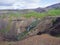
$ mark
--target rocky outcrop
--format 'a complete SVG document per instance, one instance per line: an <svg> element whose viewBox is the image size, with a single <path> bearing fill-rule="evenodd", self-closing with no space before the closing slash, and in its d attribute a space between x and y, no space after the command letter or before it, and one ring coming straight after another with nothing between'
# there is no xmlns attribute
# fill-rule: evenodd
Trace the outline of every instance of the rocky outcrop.
<svg viewBox="0 0 60 45"><path fill-rule="evenodd" d="M30 35L35 35L40 32L40 34L45 32L47 30L52 26L52 22L53 18L51 17L45 17L45 18L41 20L39 24L34 28L32 30L30 33ZM32 32L32 33L31 34L31 32Z"/></svg>
<svg viewBox="0 0 60 45"><path fill-rule="evenodd" d="M54 36L59 36L60 34L60 17L56 17L56 19L53 23L53 26L49 29L49 33Z"/></svg>
<svg viewBox="0 0 60 45"><path fill-rule="evenodd" d="M23 32L26 31L26 27L31 24L32 22L35 21L35 18L32 18L32 17L30 19L25 19L24 17L23 19L21 18L21 19L14 19L10 21L9 19L8 22L6 20L2 20L0 21L1 23L0 24L1 29L0 29L2 31L2 30L6 32L2 32L4 38L4 40L10 40L11 41L11 40L17 40L17 37L21 33ZM2 21L4 21L2 22ZM4 30L3 30L4 29Z"/></svg>
<svg viewBox="0 0 60 45"><path fill-rule="evenodd" d="M45 17L44 20L43 20L33 29L31 29L33 30L29 32L30 37L32 35L37 35L35 34L40 35L46 33L51 35L54 36L59 36L60 34L60 17Z"/></svg>
<svg viewBox="0 0 60 45"><path fill-rule="evenodd" d="M17 39L20 35L21 34L24 36L21 38L25 38L24 39L31 36L36 35L46 34L44 33L49 34L53 36L60 35L60 17L52 17L48 16L46 17L42 18L44 19L39 20L39 22L36 26L35 24L34 20L35 22L36 20L37 19L32 17L28 19L22 18L24 19L18 19L12 20L10 23L9 20L7 21L3 19L4 20L0 20L0 31L4 30L3 31L5 32L2 32L2 34L4 38L4 39L11 40L17 40ZM30 26L31 28L32 24L31 26L32 22L34 22L33 25L34 23L33 27L34 26L33 28L28 31L27 31L26 27ZM27 34L26 36L24 35ZM1 33L1 32L0 32L0 33Z"/></svg>

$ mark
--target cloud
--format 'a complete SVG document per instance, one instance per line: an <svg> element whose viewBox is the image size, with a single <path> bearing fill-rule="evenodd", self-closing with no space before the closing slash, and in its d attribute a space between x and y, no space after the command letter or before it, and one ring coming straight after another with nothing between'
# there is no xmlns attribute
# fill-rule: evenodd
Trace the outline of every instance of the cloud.
<svg viewBox="0 0 60 45"><path fill-rule="evenodd" d="M3 0L1 1L0 2L0 8L1 6L3 10L3 8L8 8L6 9L10 8L13 9L11 8L16 9L30 8L35 8L39 6L38 3L39 5L40 0L35 1L37 0L11 0L13 1L9 0Z"/></svg>
<svg viewBox="0 0 60 45"><path fill-rule="evenodd" d="M0 0L0 3L10 4L16 1L14 0Z"/></svg>
<svg viewBox="0 0 60 45"><path fill-rule="evenodd" d="M49 5L55 3L53 1L58 2L60 1L55 0L57 1L53 0L52 3L51 0L1 0L0 3L0 9L24 9L29 8L27 9L40 7L45 7Z"/></svg>
<svg viewBox="0 0 60 45"><path fill-rule="evenodd" d="M0 6L11 6L12 4L0 3Z"/></svg>
<svg viewBox="0 0 60 45"><path fill-rule="evenodd" d="M20 1L15 2L12 7L16 8L14 9L18 8L22 9L23 8L34 8L39 7L39 2L40 0L35 1L37 0L29 0L31 1L27 0L28 1L24 0L20 2Z"/></svg>

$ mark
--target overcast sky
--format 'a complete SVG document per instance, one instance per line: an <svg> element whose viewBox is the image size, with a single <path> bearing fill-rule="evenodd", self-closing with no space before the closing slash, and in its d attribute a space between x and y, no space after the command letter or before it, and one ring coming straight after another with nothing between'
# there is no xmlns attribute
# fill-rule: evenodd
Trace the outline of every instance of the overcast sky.
<svg viewBox="0 0 60 45"><path fill-rule="evenodd" d="M0 0L0 9L25 9L29 8L27 9L40 7L45 7L53 4L60 3L60 0Z"/></svg>

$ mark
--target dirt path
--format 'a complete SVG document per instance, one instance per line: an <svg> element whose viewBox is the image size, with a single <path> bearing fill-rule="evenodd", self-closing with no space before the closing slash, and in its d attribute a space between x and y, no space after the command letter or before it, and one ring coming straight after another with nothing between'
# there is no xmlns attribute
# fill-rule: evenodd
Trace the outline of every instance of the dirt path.
<svg viewBox="0 0 60 45"><path fill-rule="evenodd" d="M21 41L13 42L3 42L1 43L0 41L0 45L60 45L60 38L53 37L47 34L41 34L43 35L38 35L31 37L28 38Z"/></svg>
<svg viewBox="0 0 60 45"><path fill-rule="evenodd" d="M21 45L19 44L24 45L60 45L60 38L53 37L48 35L49 34L45 34L43 35L39 36L41 35L34 36L24 40L17 42L16 45Z"/></svg>

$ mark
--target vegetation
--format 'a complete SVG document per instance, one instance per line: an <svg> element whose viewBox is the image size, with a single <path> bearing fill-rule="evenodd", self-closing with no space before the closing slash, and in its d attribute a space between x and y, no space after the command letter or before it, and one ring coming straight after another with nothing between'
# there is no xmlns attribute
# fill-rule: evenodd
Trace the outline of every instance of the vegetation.
<svg viewBox="0 0 60 45"><path fill-rule="evenodd" d="M54 16L60 16L60 9L52 9L54 10L50 10L46 13L49 15Z"/></svg>
<svg viewBox="0 0 60 45"><path fill-rule="evenodd" d="M41 13L33 12L28 13L23 15L23 16L27 18L31 17L42 18L49 15L50 16L59 16L60 14L60 9L52 9L54 10L50 10L46 12Z"/></svg>
<svg viewBox="0 0 60 45"><path fill-rule="evenodd" d="M54 9L50 10L46 12L41 13L35 12L31 12L23 14L17 13L19 12L15 13L11 12L12 13L5 14L2 16L0 16L1 17L6 18L4 17L9 17L11 19L16 18L20 18L22 16L27 18L34 17L38 18L42 18L49 15L50 16L59 16L60 14L60 9Z"/></svg>

